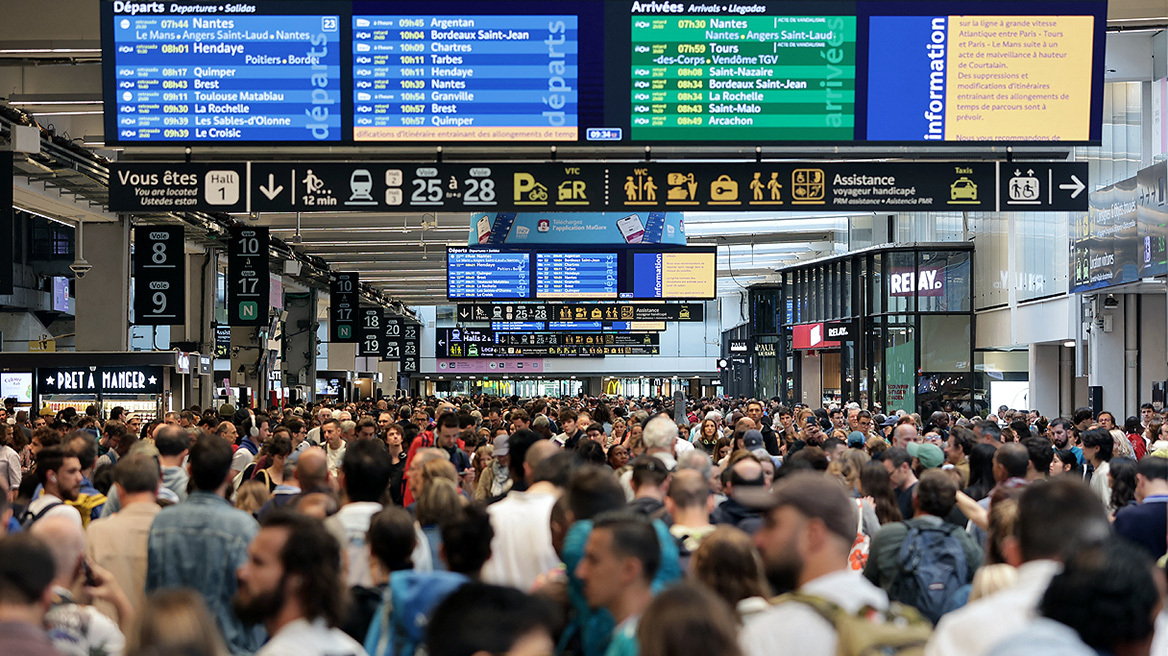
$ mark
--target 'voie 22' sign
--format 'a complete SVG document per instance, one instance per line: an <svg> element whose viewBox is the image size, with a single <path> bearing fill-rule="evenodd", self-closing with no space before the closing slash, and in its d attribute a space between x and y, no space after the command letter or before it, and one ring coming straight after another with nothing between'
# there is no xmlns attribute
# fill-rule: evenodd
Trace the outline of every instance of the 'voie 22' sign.
<svg viewBox="0 0 1168 656"><path fill-rule="evenodd" d="M108 394L150 395L162 393L164 372L163 367L157 366L142 366L144 367L50 368L38 368L37 373L37 383L40 394L75 394L79 395Z"/></svg>

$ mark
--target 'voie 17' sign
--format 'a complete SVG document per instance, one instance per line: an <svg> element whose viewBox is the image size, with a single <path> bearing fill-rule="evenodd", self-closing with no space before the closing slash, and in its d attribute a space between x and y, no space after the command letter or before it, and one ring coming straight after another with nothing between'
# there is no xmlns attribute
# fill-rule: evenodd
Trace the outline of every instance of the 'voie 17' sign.
<svg viewBox="0 0 1168 656"><path fill-rule="evenodd" d="M131 394L150 395L163 393L163 368L159 366L138 367L54 368L38 368L37 373L37 382L40 394L76 394L80 395L101 394Z"/></svg>
<svg viewBox="0 0 1168 656"><path fill-rule="evenodd" d="M921 296L943 296L945 292L945 284L944 269L937 267L923 267L914 273L913 269L894 269L889 276L889 296L900 297L911 296L915 291Z"/></svg>

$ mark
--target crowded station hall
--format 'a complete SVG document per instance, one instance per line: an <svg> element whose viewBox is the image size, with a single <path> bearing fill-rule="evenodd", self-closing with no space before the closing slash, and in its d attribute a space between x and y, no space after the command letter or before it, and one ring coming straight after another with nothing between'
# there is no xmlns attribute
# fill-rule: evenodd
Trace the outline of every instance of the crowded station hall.
<svg viewBox="0 0 1168 656"><path fill-rule="evenodd" d="M96 407L2 425L6 492L0 500L0 654L373 654L581 654L713 654L763 656L775 654L1168 654L1168 613L1164 609L1168 530L1168 440L1160 433L1166 418L1149 404L1122 429L1110 413L1080 408L1069 419L1006 408L982 418L949 412L872 414L853 404L813 408L743 398L501 397L481 396L243 408L190 408L133 429L120 418L98 419Z"/></svg>
<svg viewBox="0 0 1168 656"><path fill-rule="evenodd" d="M0 656L1168 656L1168 0L0 0Z"/></svg>

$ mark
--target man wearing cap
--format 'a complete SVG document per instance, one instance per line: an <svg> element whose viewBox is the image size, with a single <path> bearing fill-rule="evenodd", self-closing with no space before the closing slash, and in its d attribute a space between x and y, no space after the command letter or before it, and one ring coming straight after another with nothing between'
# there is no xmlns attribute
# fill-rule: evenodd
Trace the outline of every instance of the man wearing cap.
<svg viewBox="0 0 1168 656"><path fill-rule="evenodd" d="M766 447L766 441L762 432L753 429L746 432L743 437L743 444L745 449L757 457L761 461L770 460L776 469L779 464Z"/></svg>
<svg viewBox="0 0 1168 656"><path fill-rule="evenodd" d="M498 498L505 494L511 489L512 483L510 472L510 451L509 447L510 435L502 434L495 437L492 450L493 462L489 468L484 468L480 474L481 478L476 487L476 499L482 501Z"/></svg>
<svg viewBox="0 0 1168 656"><path fill-rule="evenodd" d="M881 612L889 608L889 598L883 590L853 573L848 564L848 556L857 533L856 504L839 482L819 472L798 472L782 480L769 497L763 525L753 537L763 559L767 577L776 591L797 590L800 594L821 598L838 606L851 616L867 606ZM837 652L838 637L833 625L812 607L800 601L782 601L746 618L739 636L739 646L745 656L777 656L787 654L803 656L831 656Z"/></svg>

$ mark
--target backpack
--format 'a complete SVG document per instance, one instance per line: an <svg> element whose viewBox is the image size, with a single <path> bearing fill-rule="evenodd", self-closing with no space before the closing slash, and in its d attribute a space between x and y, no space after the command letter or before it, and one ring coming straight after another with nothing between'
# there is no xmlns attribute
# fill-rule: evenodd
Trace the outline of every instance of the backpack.
<svg viewBox="0 0 1168 656"><path fill-rule="evenodd" d="M21 531L28 531L33 524L44 516L50 511L56 507L66 504L58 501L49 504L40 511L34 514L31 510L26 508L20 519Z"/></svg>
<svg viewBox="0 0 1168 656"><path fill-rule="evenodd" d="M772 605L790 602L799 602L811 608L831 624L837 633L836 656L923 656L926 644L932 633L932 624L913 608L896 602L891 602L888 610L882 611L866 606L853 616L834 603L820 597L795 592L782 595L771 600Z"/></svg>
<svg viewBox="0 0 1168 656"><path fill-rule="evenodd" d="M445 571L421 572L406 570L392 573L380 607L374 617L365 639L365 650L373 656L412 656L425 653L425 640L429 617L438 604L469 580L463 575Z"/></svg>
<svg viewBox="0 0 1168 656"><path fill-rule="evenodd" d="M953 534L962 528L953 525L925 526L915 523L909 525L908 532L899 552L897 564L899 569L888 590L890 599L914 607L935 624L943 614L963 605L968 595L968 564L961 544Z"/></svg>

